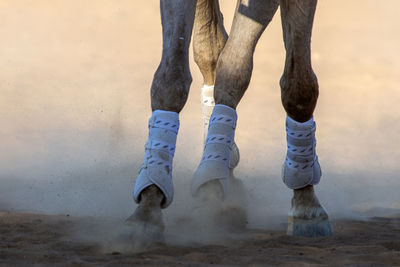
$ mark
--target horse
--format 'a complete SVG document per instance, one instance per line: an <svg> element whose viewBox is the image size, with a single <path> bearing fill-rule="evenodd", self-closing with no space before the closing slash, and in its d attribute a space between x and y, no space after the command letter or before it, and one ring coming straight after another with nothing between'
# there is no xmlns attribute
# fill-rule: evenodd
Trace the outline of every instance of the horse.
<svg viewBox="0 0 400 267"><path fill-rule="evenodd" d="M320 203L314 191L314 186L318 184L322 173L316 152L315 123L313 114L317 101L319 90L318 81L311 64L311 41L313 22L318 0L238 0L230 34L226 32L218 0L160 0L163 42L161 61L154 75L151 87L151 101L152 115L149 121L149 133L145 148L145 157L135 184L133 195L138 205L135 211L126 221L141 231L162 234L165 228L161 211L170 205L173 198L172 165L179 126L179 114L186 102L192 80L190 72L188 50L193 32L193 43L194 59L204 79L204 85L201 91L202 109L204 129L204 146L203 155L192 181L192 195L212 199L212 203L222 202L233 192L232 187L238 184L233 174L233 170L239 162L239 150L234 141L237 116L236 109L249 84L253 67L253 56L257 42L276 12L280 8L284 44L286 52L285 66L280 82L282 103L287 115L286 120L287 152L282 169L282 178L285 185L293 190L287 234L294 236L319 237L333 235L327 212Z"/></svg>

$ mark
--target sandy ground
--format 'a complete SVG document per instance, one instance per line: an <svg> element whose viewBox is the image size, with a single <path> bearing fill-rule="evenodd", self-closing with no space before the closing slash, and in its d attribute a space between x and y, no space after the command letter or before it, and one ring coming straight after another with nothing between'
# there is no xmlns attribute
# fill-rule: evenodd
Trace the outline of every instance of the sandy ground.
<svg viewBox="0 0 400 267"><path fill-rule="evenodd" d="M82 265L86 266L130 264L137 265L199 266L204 265L247 265L296 266L324 265L335 266L371 266L400 265L400 215L388 218L376 217L363 221L357 220L342 220L333 222L335 237L310 239L289 237L285 235L285 229L283 225L280 229L274 231L260 230L250 230L238 234L225 236L224 240L211 245L197 244L193 242L183 246L171 244L166 245L158 244L143 252L134 253L111 248L107 242L91 242L79 240L73 237L74 230L88 227L92 230L97 227L101 219L87 218L78 218L63 216L49 216L34 214L1 212L0 217L0 265L10 266L45 265Z"/></svg>
<svg viewBox="0 0 400 267"><path fill-rule="evenodd" d="M147 137L147 120L150 115L149 89L153 75L161 56L161 31L158 1L64 0L2 0L0 4L0 209L0 265L56 264L107 265L123 263L159 265L243 264L300 265L400 265L399 222L400 206L400 148L398 144L400 129L400 111L398 105L400 97L400 24L398 20L399 0L354 0L319 1L312 40L312 61L320 86L320 95L316 111L318 151L324 175L316 193L329 212L335 232L335 237L311 240L284 236L291 194L278 177L285 152L284 111L280 102L279 79L283 70L284 50L278 13L261 38L255 53L253 76L248 90L238 108L239 117L236 140L241 152L241 162L234 173L244 182L249 198L249 230L244 233L201 238L189 231L177 234L177 220L193 208L189 192L190 179L201 155L202 131L199 97L203 79L191 57L190 63L193 81L188 101L180 116L181 125L174 162L175 197L173 204L164 212L167 228L167 245L157 246L146 252L131 252L119 247L110 247L123 221L135 208L131 194L133 183L143 157L143 146ZM235 2L221 0L228 30Z"/></svg>

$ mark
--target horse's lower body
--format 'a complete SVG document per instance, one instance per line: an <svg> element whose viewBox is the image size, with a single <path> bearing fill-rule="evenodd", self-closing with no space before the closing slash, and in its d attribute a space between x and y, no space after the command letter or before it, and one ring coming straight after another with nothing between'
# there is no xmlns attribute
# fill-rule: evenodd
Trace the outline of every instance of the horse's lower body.
<svg viewBox="0 0 400 267"><path fill-rule="evenodd" d="M192 186L193 195L205 199L212 197L213 201L223 202L233 192L239 192L228 188L237 183L232 173L239 160L238 150L234 142L237 115L236 108L244 94L250 81L253 64L253 55L258 40L280 5L286 55L285 68L280 82L283 106L287 114L286 126L288 147L287 156L282 172L284 184L294 190L289 217L288 234L306 236L326 236L332 234L327 214L315 195L313 186L318 183L321 173L315 148L313 112L318 98L318 82L311 65L310 43L316 0L239 0L229 38L223 26L223 20L217 0L161 0L161 8L163 32L163 50L161 62L154 76L151 91L151 102L153 113L149 123L149 139L146 145L146 156L135 185L134 198L140 204L128 221L137 227L162 232L164 228L161 209L166 207L171 203L173 195L172 174L172 162L179 125L179 114L186 102L191 82L188 58L188 51L192 33L193 37L194 58L204 78L204 86L202 90L202 107L205 129L204 151L201 162L194 176Z"/></svg>

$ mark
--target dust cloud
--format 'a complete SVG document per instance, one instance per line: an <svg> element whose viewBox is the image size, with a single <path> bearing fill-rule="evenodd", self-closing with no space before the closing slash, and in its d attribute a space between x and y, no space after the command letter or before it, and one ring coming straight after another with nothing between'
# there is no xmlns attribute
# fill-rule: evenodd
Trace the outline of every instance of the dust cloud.
<svg viewBox="0 0 400 267"><path fill-rule="evenodd" d="M41 0L37 1L0 1L0 8L0 140L0 210L37 212L51 214L69 214L77 216L94 216L124 219L132 213L135 207L132 197L133 184L141 163L147 134L147 120L151 116L149 90L153 74L161 56L161 28L157 2L107 1L84 1ZM397 19L398 1L342 1L320 1L316 16L313 37L313 65L319 79L320 95L315 117L317 124L317 147L323 175L317 194L333 219L363 214L398 213L400 209L400 144L400 112L398 104L400 97L400 56L398 49L400 38L400 25ZM283 184L280 177L281 167L285 154L284 111L280 102L279 79L284 65L284 51L278 14L262 37L256 50L253 76L247 93L238 108L239 117L236 138L241 154L241 161L234 174L243 181L248 193L249 226L253 227L270 228L285 222L290 203L291 193ZM164 212L167 226L175 223L178 218L192 209L193 205L189 192L191 177L201 157L202 131L199 97L202 79L196 65L191 61L193 80L189 99L180 116L181 124L174 163L175 198L173 204ZM231 21L234 3L222 1L226 24Z"/></svg>

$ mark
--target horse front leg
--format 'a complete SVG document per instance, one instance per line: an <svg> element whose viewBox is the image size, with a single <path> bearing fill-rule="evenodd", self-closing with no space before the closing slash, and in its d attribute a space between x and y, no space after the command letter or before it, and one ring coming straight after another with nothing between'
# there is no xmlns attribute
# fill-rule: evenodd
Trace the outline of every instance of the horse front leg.
<svg viewBox="0 0 400 267"><path fill-rule="evenodd" d="M212 110L202 159L193 179L192 186L192 194L209 203L204 205L208 211L215 207L223 216L216 216L218 220L222 219L223 224L233 224L240 227L246 226L246 215L244 210L235 208L229 210L219 207L224 204L222 200L237 199L244 198L245 193L241 181L233 177L232 171L232 156L235 152L234 139L237 118L236 109L249 84L253 66L253 56L257 41L277 10L278 1L255 0L251 1L239 0L236 11L230 35L217 61L215 74L212 67L219 52L220 47L214 45L215 49L208 52L210 36L214 39L213 28L218 32L219 26L212 28L204 33L200 32L197 38L200 42L195 48L199 53L197 61L206 81L212 82L215 76L214 97L216 106ZM209 25L200 20L199 25ZM208 29L202 27L198 29ZM213 55L213 51L218 52ZM209 58L213 60L203 60ZM219 9L217 14L219 16ZM194 40L196 41L196 34Z"/></svg>
<svg viewBox="0 0 400 267"><path fill-rule="evenodd" d="M219 56L224 47L228 37L223 22L223 16L220 9L218 0L198 0L196 8L196 12L194 24L193 37L193 45L194 59L202 74L203 78L203 86L201 89L201 108L203 120L204 134L204 145L205 145L208 132L209 121L215 104L214 93L214 87L216 75L216 68ZM229 159L230 176L231 188L237 191L239 195L244 195L244 187L242 182L234 176L233 172L234 168L238 165L240 157L239 150L234 140L231 145L232 152ZM224 210L235 208L236 212L240 210L242 215L245 214L245 197L240 199L236 198L225 202L230 207L219 207L216 209L225 214ZM214 197L216 191L208 192L198 199ZM219 220L227 216L220 216ZM247 216L241 216L245 220Z"/></svg>
<svg viewBox="0 0 400 267"><path fill-rule="evenodd" d="M153 113L149 121L149 133L145 148L145 157L134 186L134 199L138 204L134 214L127 219L130 231L129 236L142 247L156 241L162 240L164 227L161 209L168 207L172 201L173 197L172 170L172 163L175 150L176 139L179 127L179 113L185 105L188 96L190 84L192 80L189 68L188 53L195 12L196 0L160 0L162 21L163 43L162 58L153 80L151 88L151 105Z"/></svg>
<svg viewBox="0 0 400 267"><path fill-rule="evenodd" d="M280 4L286 54L286 59L284 71L281 81L282 102L287 114L286 125L288 150L282 173L284 183L295 192L291 202L291 208L289 214L289 224L287 233L291 235L312 237L333 235L327 213L320 203L314 192L314 186L320 181L321 171L316 152L315 130L316 125L313 119L313 113L318 97L318 82L311 65L311 53L310 46L313 21L317 0L307 0L303 1L293 0L281 0Z"/></svg>
<svg viewBox="0 0 400 267"><path fill-rule="evenodd" d="M220 9L218 0L198 0L196 8L196 12L193 35L193 43L194 59L202 74L204 82L203 86L201 89L201 102L204 131L204 145L208 132L209 120L215 105L214 92L214 87L216 75L216 67L219 56L223 49L228 38L223 22L223 16ZM238 165L240 158L239 149L234 141L231 146L232 152L229 161L229 166L231 171L231 175L233 178L233 169Z"/></svg>

